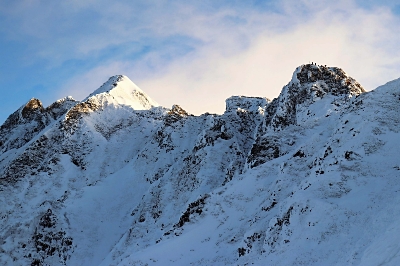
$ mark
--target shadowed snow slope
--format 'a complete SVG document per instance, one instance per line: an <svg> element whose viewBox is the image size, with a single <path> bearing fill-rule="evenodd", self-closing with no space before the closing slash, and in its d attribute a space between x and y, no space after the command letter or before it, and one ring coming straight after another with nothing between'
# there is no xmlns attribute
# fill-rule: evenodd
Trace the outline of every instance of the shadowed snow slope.
<svg viewBox="0 0 400 266"><path fill-rule="evenodd" d="M37 99L33 99L10 116L0 129L0 265L304 265L400 265L400 227L397 222L400 218L400 80L395 80L368 93L340 68L311 65L297 67L292 79L272 101L257 97L233 96L226 100L226 112L221 115L207 114L193 116L176 104L170 109L159 106L125 76L114 76L81 103L67 97L46 108Z"/></svg>

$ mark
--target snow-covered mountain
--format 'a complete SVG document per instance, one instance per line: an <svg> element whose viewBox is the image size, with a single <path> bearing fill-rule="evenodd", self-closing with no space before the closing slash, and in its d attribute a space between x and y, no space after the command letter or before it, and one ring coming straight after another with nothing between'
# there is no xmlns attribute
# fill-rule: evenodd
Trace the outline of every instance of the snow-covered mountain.
<svg viewBox="0 0 400 266"><path fill-rule="evenodd" d="M80 103L69 97L59 100L45 109L39 99L33 99L9 116L0 129L0 265L303 265L400 265L400 99L400 78L366 93L361 85L339 68L306 64L296 69L291 80L276 99L236 96L226 99L226 113L219 115L206 113L200 116L192 116L176 104L170 109L159 106L125 76L112 77Z"/></svg>

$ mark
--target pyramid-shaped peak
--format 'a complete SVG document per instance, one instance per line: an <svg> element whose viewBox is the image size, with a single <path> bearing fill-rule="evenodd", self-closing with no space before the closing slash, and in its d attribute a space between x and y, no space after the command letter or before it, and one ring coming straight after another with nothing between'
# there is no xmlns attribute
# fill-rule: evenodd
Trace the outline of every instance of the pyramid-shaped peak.
<svg viewBox="0 0 400 266"><path fill-rule="evenodd" d="M94 100L94 98L102 104L111 104L118 105L118 104L131 106L134 110L146 110L159 105L154 101L135 84L125 75L117 75L111 77L101 86L87 97L84 102L90 99Z"/></svg>

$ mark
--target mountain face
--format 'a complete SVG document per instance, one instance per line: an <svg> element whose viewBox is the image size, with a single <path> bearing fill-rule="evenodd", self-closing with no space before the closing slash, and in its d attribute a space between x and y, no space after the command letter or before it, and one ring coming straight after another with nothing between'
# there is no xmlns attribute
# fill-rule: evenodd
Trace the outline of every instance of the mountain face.
<svg viewBox="0 0 400 266"><path fill-rule="evenodd" d="M226 113L219 115L206 113L195 117L176 104L170 109L159 106L125 76L112 77L98 89L81 102L68 98L62 99L45 108L38 99L33 99L9 116L0 129L0 265L319 265L400 265L400 159L400 78L366 93L361 85L339 68L308 64L298 67L280 95L271 101L266 98L235 96L226 99Z"/></svg>

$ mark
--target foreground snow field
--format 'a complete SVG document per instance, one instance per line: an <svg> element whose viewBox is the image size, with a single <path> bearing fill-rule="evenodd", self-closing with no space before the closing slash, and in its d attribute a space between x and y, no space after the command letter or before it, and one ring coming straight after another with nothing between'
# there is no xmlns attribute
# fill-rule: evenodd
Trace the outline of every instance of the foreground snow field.
<svg viewBox="0 0 400 266"><path fill-rule="evenodd" d="M223 115L208 114L193 116L175 104L171 109L159 106L125 76L115 76L80 103L68 96L45 108L38 99L32 99L9 117L0 129L0 265L291 265L400 265L400 80L394 80L368 93L341 69L307 64L296 68L291 81L284 87L278 98L272 100L256 97L234 96L226 100L226 111Z"/></svg>

